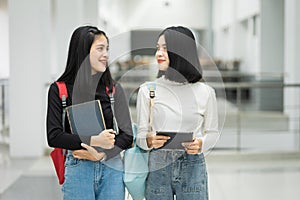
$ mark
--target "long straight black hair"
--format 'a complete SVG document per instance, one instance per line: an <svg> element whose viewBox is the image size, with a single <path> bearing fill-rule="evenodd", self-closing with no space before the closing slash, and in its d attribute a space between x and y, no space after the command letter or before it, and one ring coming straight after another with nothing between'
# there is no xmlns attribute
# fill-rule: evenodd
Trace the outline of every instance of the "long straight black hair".
<svg viewBox="0 0 300 200"><path fill-rule="evenodd" d="M165 36L167 51L170 62L168 69L165 73L165 77L170 80L178 82L183 82L194 83L200 81L202 78L202 71L198 55L196 42L193 33L188 28L181 26L173 26L165 29L160 33L159 37L163 35Z"/></svg>
<svg viewBox="0 0 300 200"><path fill-rule="evenodd" d="M71 37L69 46L68 53L67 61L65 70L61 76L59 77L57 81L63 81L68 84L75 85L73 86L79 89L79 93L85 94L90 93L95 91L92 84L93 79L91 73L91 66L89 56L90 50L93 43L96 37L101 35L105 36L108 42L109 42L108 38L105 33L105 32L100 30L96 27L92 26L81 26L76 29L73 33ZM99 84L103 84L111 89L113 85L113 80L110 73L109 68L106 68L105 72L101 73L97 73Z"/></svg>

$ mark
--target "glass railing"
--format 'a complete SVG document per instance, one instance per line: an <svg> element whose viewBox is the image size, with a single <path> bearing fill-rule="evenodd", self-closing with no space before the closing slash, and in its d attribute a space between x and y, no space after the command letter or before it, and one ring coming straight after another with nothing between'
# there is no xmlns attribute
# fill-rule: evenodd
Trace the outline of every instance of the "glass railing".
<svg viewBox="0 0 300 200"><path fill-rule="evenodd" d="M286 84L282 82L274 81L258 81L256 82L229 82L222 84L218 84L210 83L216 90L225 88L226 94L228 93L226 100L218 98L219 107L224 108L223 104L226 103L226 113L225 122L223 126L221 138L216 148L234 149L239 151L244 150L267 151L279 151L300 150L300 108L299 104L300 90L300 84Z"/></svg>
<svg viewBox="0 0 300 200"><path fill-rule="evenodd" d="M220 125L221 131L221 136L215 148L216 149L234 150L241 151L247 150L262 151L277 151L300 150L300 84L287 84L282 81L248 81L246 82L228 82L222 83L208 82L216 91L220 117L226 117ZM0 123L0 143L4 143L8 144L9 138L9 108L8 93L9 81L5 79L0 81L0 112L1 116ZM129 99L130 105L130 109L133 121L136 119L135 100L137 90L131 93ZM138 87L138 83L129 83L123 84L124 90L128 87L134 88ZM226 97L218 95L218 90L225 90Z"/></svg>

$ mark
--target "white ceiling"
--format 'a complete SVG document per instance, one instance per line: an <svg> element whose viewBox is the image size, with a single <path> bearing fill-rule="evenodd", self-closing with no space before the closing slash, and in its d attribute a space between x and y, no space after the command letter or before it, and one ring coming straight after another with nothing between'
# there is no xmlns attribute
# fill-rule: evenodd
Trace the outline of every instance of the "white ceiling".
<svg viewBox="0 0 300 200"><path fill-rule="evenodd" d="M122 32L134 29L147 28L157 28L161 29L171 25L183 25L191 28L200 29L206 28L208 26L210 10L208 9L210 0L99 0L99 10L100 24L106 26L106 29L110 30L115 33Z"/></svg>

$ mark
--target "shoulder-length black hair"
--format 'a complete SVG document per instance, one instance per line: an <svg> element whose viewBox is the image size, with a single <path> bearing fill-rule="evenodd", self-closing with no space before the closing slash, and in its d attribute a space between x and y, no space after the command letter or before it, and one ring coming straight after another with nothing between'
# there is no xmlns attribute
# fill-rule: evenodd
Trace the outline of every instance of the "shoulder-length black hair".
<svg viewBox="0 0 300 200"><path fill-rule="evenodd" d="M91 66L89 56L91 47L96 37L101 35L105 36L108 42L109 42L108 38L105 33L105 32L100 30L96 27L92 26L81 26L76 29L72 34L69 46L66 67L64 73L59 77L57 81L63 81L67 83L75 86L77 85L80 91L84 91L95 92L93 86L93 80L95 80L95 77L92 78L91 71ZM108 67L106 70L104 73L99 73L97 74L99 82L112 89L113 81Z"/></svg>
<svg viewBox="0 0 300 200"><path fill-rule="evenodd" d="M161 32L160 36L164 35L166 43L168 55L170 62L168 69L165 73L165 77L170 80L178 82L183 82L194 83L200 81L202 77L202 71L198 55L196 42L193 33L188 28L180 26L173 26L167 28Z"/></svg>

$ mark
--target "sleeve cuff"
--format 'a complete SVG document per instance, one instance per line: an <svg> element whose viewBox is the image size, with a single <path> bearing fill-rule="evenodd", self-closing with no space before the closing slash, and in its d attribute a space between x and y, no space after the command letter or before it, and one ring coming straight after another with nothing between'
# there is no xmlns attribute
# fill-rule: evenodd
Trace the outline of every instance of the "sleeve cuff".
<svg viewBox="0 0 300 200"><path fill-rule="evenodd" d="M149 151L153 149L153 147L149 148L147 144L146 139L137 139L138 142L137 143L138 146L143 149L147 151Z"/></svg>
<svg viewBox="0 0 300 200"><path fill-rule="evenodd" d="M195 139L197 139L197 140L201 139L202 140L202 144L201 149L198 154L202 154L203 152L203 148L205 140L204 137L199 137Z"/></svg>
<svg viewBox="0 0 300 200"><path fill-rule="evenodd" d="M107 157L105 152L104 155L104 157L99 161L101 162L106 161Z"/></svg>
<svg viewBox="0 0 300 200"><path fill-rule="evenodd" d="M91 136L80 136L80 138L82 142L83 143L84 143L90 146L91 138Z"/></svg>

